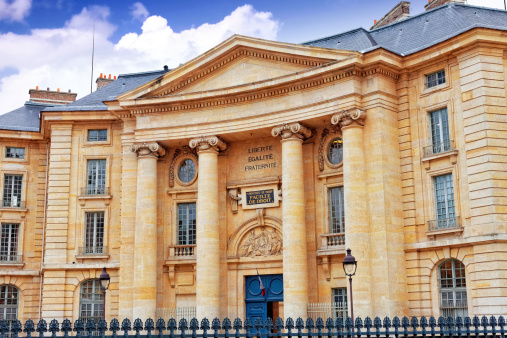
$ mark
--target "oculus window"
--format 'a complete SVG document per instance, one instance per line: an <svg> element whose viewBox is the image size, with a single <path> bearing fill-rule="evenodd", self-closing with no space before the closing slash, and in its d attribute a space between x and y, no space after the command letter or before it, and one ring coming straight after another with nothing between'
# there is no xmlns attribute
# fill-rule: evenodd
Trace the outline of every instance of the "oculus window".
<svg viewBox="0 0 507 338"><path fill-rule="evenodd" d="M328 154L327 154L329 162L332 164L338 164L342 162L343 160L343 142L341 138L335 138L329 143L328 150Z"/></svg>
<svg viewBox="0 0 507 338"><path fill-rule="evenodd" d="M188 183L192 181L194 179L196 172L196 167L194 161L188 158L183 160L180 164L178 171L178 177L180 181L184 183Z"/></svg>

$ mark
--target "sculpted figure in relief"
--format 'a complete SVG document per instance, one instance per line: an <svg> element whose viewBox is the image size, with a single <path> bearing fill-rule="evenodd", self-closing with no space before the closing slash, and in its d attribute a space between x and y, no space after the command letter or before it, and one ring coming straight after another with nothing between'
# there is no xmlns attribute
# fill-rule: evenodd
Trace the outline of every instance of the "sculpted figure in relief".
<svg viewBox="0 0 507 338"><path fill-rule="evenodd" d="M259 233L256 234L256 229L252 229L247 236L240 247L238 255L241 257L252 257L261 256L280 255L282 252L282 240L280 236L274 228L272 231L267 231L265 227L262 227Z"/></svg>

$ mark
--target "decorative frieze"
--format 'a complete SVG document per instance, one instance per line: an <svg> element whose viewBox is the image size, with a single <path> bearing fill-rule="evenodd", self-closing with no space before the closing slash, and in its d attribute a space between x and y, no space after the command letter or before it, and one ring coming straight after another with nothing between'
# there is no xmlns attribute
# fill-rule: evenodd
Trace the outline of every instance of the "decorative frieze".
<svg viewBox="0 0 507 338"><path fill-rule="evenodd" d="M272 136L276 137L280 135L282 140L293 138L300 139L304 140L312 136L312 130L308 128L302 124L298 122L291 123L285 123L279 126L274 127L272 130Z"/></svg>
<svg viewBox="0 0 507 338"><path fill-rule="evenodd" d="M216 136L202 136L198 138L191 139L189 143L190 148L197 148L198 151L203 151L207 150L212 149L218 152L223 151L227 149L227 144L218 137Z"/></svg>
<svg viewBox="0 0 507 338"><path fill-rule="evenodd" d="M239 247L238 257L252 257L263 256L282 255L282 238L275 228L271 228L271 230L267 230L268 227L257 227L249 231L249 233L243 239Z"/></svg>
<svg viewBox="0 0 507 338"><path fill-rule="evenodd" d="M159 157L164 156L166 152L165 149L156 142L149 143L145 142L141 142L143 143L133 144L130 148L131 151L137 153L137 156L140 157L150 156Z"/></svg>
<svg viewBox="0 0 507 338"><path fill-rule="evenodd" d="M355 125L362 126L364 125L364 121L366 117L366 111L356 108L345 110L332 116L331 121L332 125L338 125L342 128L349 126Z"/></svg>

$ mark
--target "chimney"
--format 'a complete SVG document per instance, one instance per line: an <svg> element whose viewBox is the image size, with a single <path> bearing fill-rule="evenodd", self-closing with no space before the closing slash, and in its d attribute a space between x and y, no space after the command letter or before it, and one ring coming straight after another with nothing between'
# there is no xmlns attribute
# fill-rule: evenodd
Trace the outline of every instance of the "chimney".
<svg viewBox="0 0 507 338"><path fill-rule="evenodd" d="M370 29L370 30L378 28L392 23L406 19L410 16L410 2L405 1L401 1L382 18L378 21L374 21L374 25Z"/></svg>
<svg viewBox="0 0 507 338"><path fill-rule="evenodd" d="M448 3L460 3L464 4L465 2L465 0L428 0L428 2L425 6L425 9L426 11L439 7Z"/></svg>
<svg viewBox="0 0 507 338"><path fill-rule="evenodd" d="M97 90L112 82L116 79L116 77L115 75L113 80L111 77L111 74L109 74L109 78L107 78L105 74L104 76L102 72L98 78L97 78L96 82L97 86Z"/></svg>
<svg viewBox="0 0 507 338"><path fill-rule="evenodd" d="M37 85L35 89L30 89L29 92L30 97L30 101L34 102L47 103L55 105L65 105L75 101L76 99L77 93L73 93L69 90L68 92L64 92L59 90L59 87L57 91L51 91L49 87L47 90L39 90Z"/></svg>

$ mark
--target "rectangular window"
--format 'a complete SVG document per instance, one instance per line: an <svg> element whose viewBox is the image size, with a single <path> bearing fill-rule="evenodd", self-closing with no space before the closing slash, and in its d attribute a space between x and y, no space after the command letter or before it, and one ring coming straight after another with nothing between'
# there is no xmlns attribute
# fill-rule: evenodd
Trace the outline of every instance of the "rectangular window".
<svg viewBox="0 0 507 338"><path fill-rule="evenodd" d="M330 229L331 233L345 233L345 226L344 203L344 191L343 187L335 187L329 189L329 199L330 221Z"/></svg>
<svg viewBox="0 0 507 338"><path fill-rule="evenodd" d="M429 88L445 83L445 73L444 69L439 71L426 75L426 87Z"/></svg>
<svg viewBox="0 0 507 338"><path fill-rule="evenodd" d="M18 247L19 229L20 225L13 223L2 223L1 227L0 250L0 261L5 262L14 262L18 261Z"/></svg>
<svg viewBox="0 0 507 338"><path fill-rule="evenodd" d="M344 321L347 317L348 316L347 295L347 288L333 288L332 291L332 297L333 309L334 309L333 313L334 319L339 318L343 318Z"/></svg>
<svg viewBox="0 0 507 338"><path fill-rule="evenodd" d="M436 206L436 230L440 229L451 228L455 228L457 220L455 213L455 208L453 186L453 179L452 174L443 175L434 177L435 194Z"/></svg>
<svg viewBox="0 0 507 338"><path fill-rule="evenodd" d="M92 130L88 130L88 141L90 142L103 141L107 141L107 129L90 129Z"/></svg>
<svg viewBox="0 0 507 338"><path fill-rule="evenodd" d="M196 240L196 203L182 203L178 205L178 245L194 245Z"/></svg>
<svg viewBox="0 0 507 338"><path fill-rule="evenodd" d="M451 150L452 148L449 135L449 127L447 109L445 108L443 109L437 110L430 113L431 128L432 146L432 153L435 154L440 153Z"/></svg>
<svg viewBox="0 0 507 338"><path fill-rule="evenodd" d="M85 215L86 220L85 229L85 245L83 254L105 254L104 241L104 212L87 212Z"/></svg>
<svg viewBox="0 0 507 338"><path fill-rule="evenodd" d="M17 147L6 147L6 152L5 157L8 158L24 159L25 155L25 148Z"/></svg>
<svg viewBox="0 0 507 338"><path fill-rule="evenodd" d="M2 207L21 207L21 193L22 189L23 175L17 175L6 174L4 177L3 198Z"/></svg>
<svg viewBox="0 0 507 338"><path fill-rule="evenodd" d="M106 160L88 160L87 169L87 180L86 195L102 195L106 194L105 184L106 182Z"/></svg>

